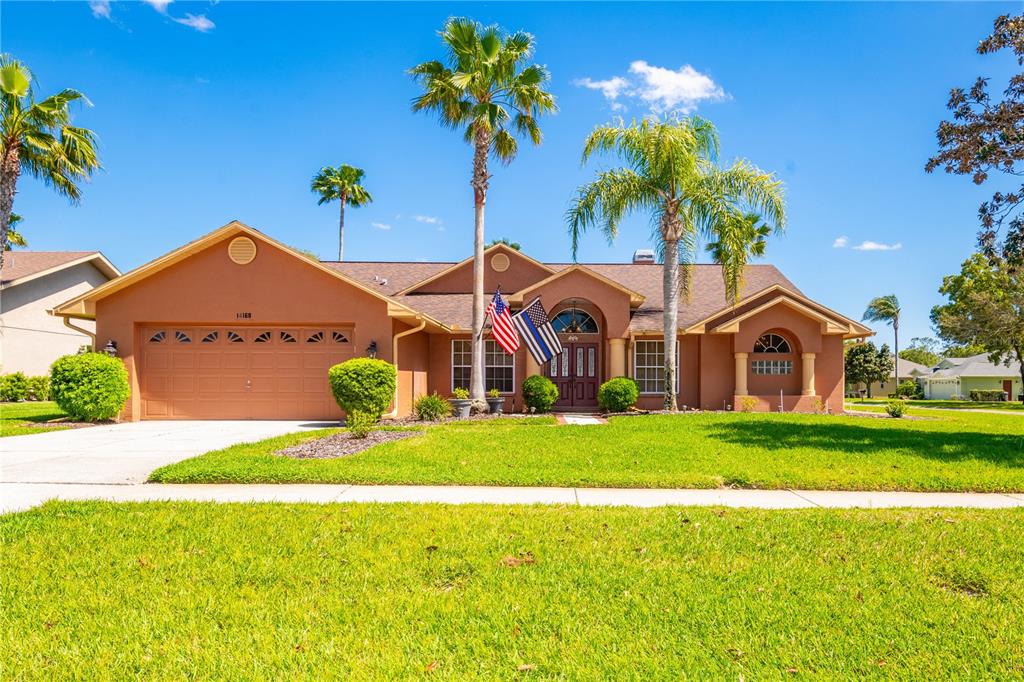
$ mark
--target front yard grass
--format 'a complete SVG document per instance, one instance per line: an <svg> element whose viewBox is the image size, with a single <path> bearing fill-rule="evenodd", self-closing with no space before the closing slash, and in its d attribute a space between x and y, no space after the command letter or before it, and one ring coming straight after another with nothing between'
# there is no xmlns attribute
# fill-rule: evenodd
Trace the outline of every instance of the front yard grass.
<svg viewBox="0 0 1024 682"><path fill-rule="evenodd" d="M1024 411L1024 403L1017 401L988 401L984 402L976 401L928 400L907 400L908 405L927 408L954 410L973 409ZM857 398L847 399L847 403L853 405L884 405L890 398L884 398L875 397L871 398Z"/></svg>
<svg viewBox="0 0 1024 682"><path fill-rule="evenodd" d="M65 413L59 409L53 401L40 401L38 402L0 403L0 437L21 435L70 428L66 425L56 424L49 425L45 422L66 417Z"/></svg>
<svg viewBox="0 0 1024 682"><path fill-rule="evenodd" d="M335 459L301 460L274 455L280 448L334 431L291 435L213 452L156 470L149 480L159 482L434 484L539 486L712 488L719 487L949 491L1024 491L1024 422L1012 415L920 412L932 418L918 421L787 414L698 414L610 418L607 426L556 426L550 417L455 423L426 427L423 436L381 445L353 456Z"/></svg>
<svg viewBox="0 0 1024 682"><path fill-rule="evenodd" d="M2 667L5 679L406 679L431 676L449 679L567 678L572 679L779 679L795 675L821 678L1010 679L1024 675L1024 510L806 510L792 511L348 504L321 505L55 502L27 512L0 517L3 619Z"/></svg>

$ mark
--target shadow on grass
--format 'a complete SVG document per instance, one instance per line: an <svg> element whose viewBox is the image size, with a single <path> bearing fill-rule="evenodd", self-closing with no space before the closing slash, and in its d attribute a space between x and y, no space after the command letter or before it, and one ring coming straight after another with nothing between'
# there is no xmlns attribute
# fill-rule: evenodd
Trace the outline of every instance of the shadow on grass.
<svg viewBox="0 0 1024 682"><path fill-rule="evenodd" d="M759 421L752 421L714 424L708 427L708 436L732 444L754 446L770 450L784 450L803 447L854 454L864 454L887 450L899 450L922 458L946 461L969 459L982 459L1007 467L1024 467L1024 435L993 434L967 431L953 432L930 432L895 427L875 428L846 423L818 424Z"/></svg>

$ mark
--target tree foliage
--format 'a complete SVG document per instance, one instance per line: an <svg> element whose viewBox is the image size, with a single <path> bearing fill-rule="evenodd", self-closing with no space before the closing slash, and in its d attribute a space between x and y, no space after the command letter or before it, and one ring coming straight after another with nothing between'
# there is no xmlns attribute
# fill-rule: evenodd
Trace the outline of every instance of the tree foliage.
<svg viewBox="0 0 1024 682"><path fill-rule="evenodd" d="M493 240L487 244L485 248L489 248L498 244L502 244L517 251L521 251L521 245L519 242L513 241L508 238L502 237Z"/></svg>
<svg viewBox="0 0 1024 682"><path fill-rule="evenodd" d="M929 367L932 367L940 362L942 358L940 353L941 349L941 344L938 340L928 337L914 337L907 348L899 352L899 357L906 360Z"/></svg>
<svg viewBox="0 0 1024 682"><path fill-rule="evenodd" d="M319 196L318 205L322 205L333 201L339 201L339 261L343 260L345 209L346 205L357 208L373 202L373 197L361 184L365 175L364 170L343 164L337 167L322 167L311 181L311 191Z"/></svg>
<svg viewBox="0 0 1024 682"><path fill-rule="evenodd" d="M697 116L598 126L584 142L583 162L598 154L612 154L624 164L620 167L599 171L593 181L580 187L566 217L575 259L583 232L597 227L610 242L616 238L620 222L629 214L644 213L652 220L652 238L663 260L663 279L665 348L664 405L666 410L676 410L676 339L679 293L688 292L699 239L707 239L712 257L721 265L728 299L737 301L749 258L764 253L764 241L771 230L781 230L786 222L782 182L742 159L723 169L718 162L719 140L713 123Z"/></svg>
<svg viewBox="0 0 1024 682"><path fill-rule="evenodd" d="M931 313L931 320L942 336L957 343L982 346L988 351L993 362L1021 362L1021 376L1024 381L1024 269L1014 267L1002 258L991 259L977 252L963 263L959 274L945 277L939 291L949 299L947 303L934 307Z"/></svg>
<svg viewBox="0 0 1024 682"><path fill-rule="evenodd" d="M970 175L975 184L981 185L994 173L1014 177L1024 175L1021 163L1024 159L1024 73L1019 72L1012 75L998 102L989 92L989 78L979 76L970 88L952 88L947 105L953 120L941 122L936 133L939 151L925 166L927 173L939 168L950 174ZM1024 202L1024 184L1007 192L996 191L990 200L982 203L978 212L980 224L979 245L985 255L992 257L998 254L1014 262L1024 260L1024 215L1018 210ZM1012 16L1002 15L995 20L992 34L980 42L976 51L983 55L1009 49L1014 53L1018 67L1024 66L1024 15ZM999 244L999 234L1005 222L1007 229L1003 243Z"/></svg>
<svg viewBox="0 0 1024 682"><path fill-rule="evenodd" d="M8 234L18 178L23 171L42 181L73 202L77 202L81 195L80 183L100 167L96 147L96 138L92 130L71 125L71 106L79 102L88 104L88 100L78 91L66 89L37 102L32 86L34 77L26 66L8 55L0 55L0 258L8 246Z"/></svg>
<svg viewBox="0 0 1024 682"><path fill-rule="evenodd" d="M863 383L867 388L869 397L872 383L886 381L894 369L894 365L891 352L887 344L883 344L879 349L871 342L847 346L845 353L845 368L846 380L851 383Z"/></svg>

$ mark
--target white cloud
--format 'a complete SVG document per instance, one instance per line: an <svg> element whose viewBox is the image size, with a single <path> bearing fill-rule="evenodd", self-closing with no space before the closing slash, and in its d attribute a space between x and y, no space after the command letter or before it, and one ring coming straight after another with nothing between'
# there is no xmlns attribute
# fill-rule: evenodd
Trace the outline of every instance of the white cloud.
<svg viewBox="0 0 1024 682"><path fill-rule="evenodd" d="M443 222L440 218L433 216L416 215L412 218L417 222L426 224L439 225Z"/></svg>
<svg viewBox="0 0 1024 682"><path fill-rule="evenodd" d="M376 229L381 230L392 230L392 225L378 222L371 222L371 226Z"/></svg>
<svg viewBox="0 0 1024 682"><path fill-rule="evenodd" d="M863 251L892 251L899 250L903 247L901 243L887 244L866 240L860 244L852 247L854 250Z"/></svg>
<svg viewBox="0 0 1024 682"><path fill-rule="evenodd" d="M205 14L195 15L187 12L184 18L178 18L172 17L173 21L190 27L200 32L207 32L215 28L214 22L207 18Z"/></svg>
<svg viewBox="0 0 1024 682"><path fill-rule="evenodd" d="M833 248L845 248L848 244L848 236L840 236L835 239L833 243Z"/></svg>
<svg viewBox="0 0 1024 682"><path fill-rule="evenodd" d="M596 80L588 77L573 80L575 86L595 90L599 90L615 111L627 108L619 99L625 97L636 99L647 105L655 113L674 111L691 114L702 102L720 101L728 97L723 88L709 76L698 71L690 65L685 65L676 70L652 65L643 60L634 60L629 67L630 77L618 76L603 80Z"/></svg>
<svg viewBox="0 0 1024 682"><path fill-rule="evenodd" d="M111 19L111 4L110 0L90 0L88 3L94 17L97 18Z"/></svg>
<svg viewBox="0 0 1024 682"><path fill-rule="evenodd" d="M167 10L167 6L174 0L142 0L144 3L149 5L159 12L165 14Z"/></svg>

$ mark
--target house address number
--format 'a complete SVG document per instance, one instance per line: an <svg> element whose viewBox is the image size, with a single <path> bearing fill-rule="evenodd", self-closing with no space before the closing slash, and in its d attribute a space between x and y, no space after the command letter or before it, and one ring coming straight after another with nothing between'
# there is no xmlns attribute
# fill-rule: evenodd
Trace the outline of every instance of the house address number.
<svg viewBox="0 0 1024 682"><path fill-rule="evenodd" d="M252 317L252 313L250 312L237 312L236 315L236 319L251 319Z"/></svg>

